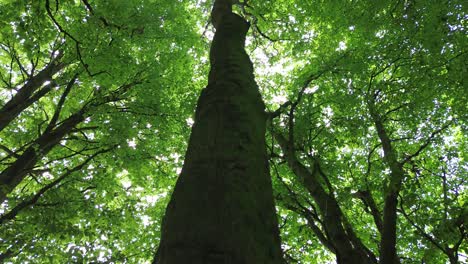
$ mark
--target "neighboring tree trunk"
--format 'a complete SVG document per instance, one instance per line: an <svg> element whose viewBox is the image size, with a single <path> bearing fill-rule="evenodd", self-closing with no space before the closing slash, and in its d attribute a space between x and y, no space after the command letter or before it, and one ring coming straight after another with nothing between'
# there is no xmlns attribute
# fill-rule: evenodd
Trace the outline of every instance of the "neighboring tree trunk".
<svg viewBox="0 0 468 264"><path fill-rule="evenodd" d="M282 151L288 166L311 195L318 207L323 219L323 225L325 233L329 243L329 248L336 256L336 260L338 264L373 264L377 263L376 257L356 236L354 232L351 228L346 228L347 221L333 193L328 193L322 186L319 179L321 171L317 160L312 168L308 168L299 161L296 156L293 143L288 141L283 135L271 129L271 132L278 143Z"/></svg>
<svg viewBox="0 0 468 264"><path fill-rule="evenodd" d="M378 136L382 144L382 148L384 153L384 160L389 167L391 173L389 179L387 179L388 184L384 185L384 199L383 222L382 234L380 244L380 264L396 264L400 263L396 248L397 242L397 215L398 195L400 191L404 177L403 164L397 160L397 156L394 150L389 136L385 128L380 115L375 111L375 99L373 98L369 100L368 105L370 113L377 131Z"/></svg>
<svg viewBox="0 0 468 264"><path fill-rule="evenodd" d="M229 0L224 2L217 0L213 12L213 23L217 29L210 52L211 69L208 86L203 90L198 102L194 124L183 168L174 190L163 220L160 245L153 263L164 264L179 264L183 263L200 264L210 263L267 264L283 263L279 234L275 210L265 145L266 117L263 103L254 79L252 64L244 49L244 44L249 25L245 20L231 12L231 4Z"/></svg>

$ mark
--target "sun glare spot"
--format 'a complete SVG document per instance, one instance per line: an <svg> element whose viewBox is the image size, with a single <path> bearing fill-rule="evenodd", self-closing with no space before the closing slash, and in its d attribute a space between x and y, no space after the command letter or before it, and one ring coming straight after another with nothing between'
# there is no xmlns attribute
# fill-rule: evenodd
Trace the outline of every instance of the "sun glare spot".
<svg viewBox="0 0 468 264"><path fill-rule="evenodd" d="M347 46L345 42L344 41L340 41L339 43L339 47L335 50L340 51L342 51L347 49Z"/></svg>
<svg viewBox="0 0 468 264"><path fill-rule="evenodd" d="M316 85L312 87L307 87L304 91L305 94L312 94L316 92L319 88L319 87L320 86Z"/></svg>
<svg viewBox="0 0 468 264"><path fill-rule="evenodd" d="M132 138L132 140L127 140L127 142L128 146L134 149L136 149L137 144L135 138Z"/></svg>
<svg viewBox="0 0 468 264"><path fill-rule="evenodd" d="M190 117L186 119L186 122L187 126L192 127L194 123L194 120Z"/></svg>

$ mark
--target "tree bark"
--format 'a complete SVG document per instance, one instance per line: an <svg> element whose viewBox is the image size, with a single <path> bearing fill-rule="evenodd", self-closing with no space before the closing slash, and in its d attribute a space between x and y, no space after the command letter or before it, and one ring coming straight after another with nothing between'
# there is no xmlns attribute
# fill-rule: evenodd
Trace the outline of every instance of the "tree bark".
<svg viewBox="0 0 468 264"><path fill-rule="evenodd" d="M182 171L177 182L163 220L160 245L153 263L164 264L173 264L188 263L194 264L217 263L256 264L267 263L283 263L278 227L269 172L265 141L266 119L263 102L254 79L252 64L244 49L245 37L250 25L239 16L232 13L227 5L222 8L222 1L216 1L214 12L216 32L210 51L211 70L209 76L208 86L203 90L198 101L194 123ZM230 4L229 0L223 3Z"/></svg>

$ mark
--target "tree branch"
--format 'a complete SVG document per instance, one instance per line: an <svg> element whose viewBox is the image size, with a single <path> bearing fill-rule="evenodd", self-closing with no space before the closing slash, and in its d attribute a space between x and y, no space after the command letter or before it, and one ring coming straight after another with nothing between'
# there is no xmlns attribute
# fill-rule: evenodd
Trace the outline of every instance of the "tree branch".
<svg viewBox="0 0 468 264"><path fill-rule="evenodd" d="M436 247L446 254L447 254L446 250L430 235L428 234L412 220L406 212L404 208L403 201L403 200L400 196L400 210L402 214L409 223L419 232L422 236Z"/></svg>
<svg viewBox="0 0 468 264"><path fill-rule="evenodd" d="M20 212L24 209L37 203L38 200L43 196L45 192L56 186L63 180L70 175L77 171L81 170L87 164L97 156L110 151L114 148L106 149L97 152L90 156L84 161L79 165L71 169L69 169L59 177L43 187L35 194L29 199L23 201L18 204L7 213L0 216L0 225L6 221L14 219L17 215Z"/></svg>
<svg viewBox="0 0 468 264"><path fill-rule="evenodd" d="M428 147L436 135L440 133L449 127L452 123L453 122L449 122L440 128L432 132L428 138L426 140L418 149L416 152L410 155L406 156L402 163L406 163L408 162L419 155L426 147Z"/></svg>
<svg viewBox="0 0 468 264"><path fill-rule="evenodd" d="M44 133L46 133L50 132L57 123L58 120L64 104L67 97L72 88L75 83L78 76L77 72L68 83L61 97L60 98L58 103L55 109L54 115L52 117Z"/></svg>

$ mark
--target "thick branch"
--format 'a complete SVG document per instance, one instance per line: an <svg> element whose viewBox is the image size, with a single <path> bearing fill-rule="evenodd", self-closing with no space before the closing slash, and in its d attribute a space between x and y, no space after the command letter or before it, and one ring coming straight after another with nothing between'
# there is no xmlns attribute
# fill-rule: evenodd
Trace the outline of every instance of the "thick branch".
<svg viewBox="0 0 468 264"><path fill-rule="evenodd" d="M54 129L43 134L21 154L19 158L0 174L0 201L4 201L6 199L6 195L12 191L24 178L27 174L31 172L35 165L41 157L45 156L52 148L60 142L60 140L85 118L83 109L68 118L61 123L61 125Z"/></svg>
<svg viewBox="0 0 468 264"><path fill-rule="evenodd" d="M69 93L75 82L79 74L75 74L69 82L66 87L61 97L60 98L58 103L55 109L54 115L52 117L46 129L45 133L47 133L51 131L56 125L60 115L61 111Z"/></svg>
<svg viewBox="0 0 468 264"><path fill-rule="evenodd" d="M381 214L370 192L366 190L361 192L361 190L357 192L354 195L363 201L364 205L369 208L372 216L379 232L382 233L383 228L382 217L381 219Z"/></svg>
<svg viewBox="0 0 468 264"><path fill-rule="evenodd" d="M53 75L55 74L65 67L65 64L59 62L60 55L53 60L42 70L37 74L29 79L20 89L11 100L10 100L1 108L0 113L0 131L2 130L24 110L43 96L50 90L49 86L45 87L35 94L33 93L37 90L47 81L51 80Z"/></svg>

